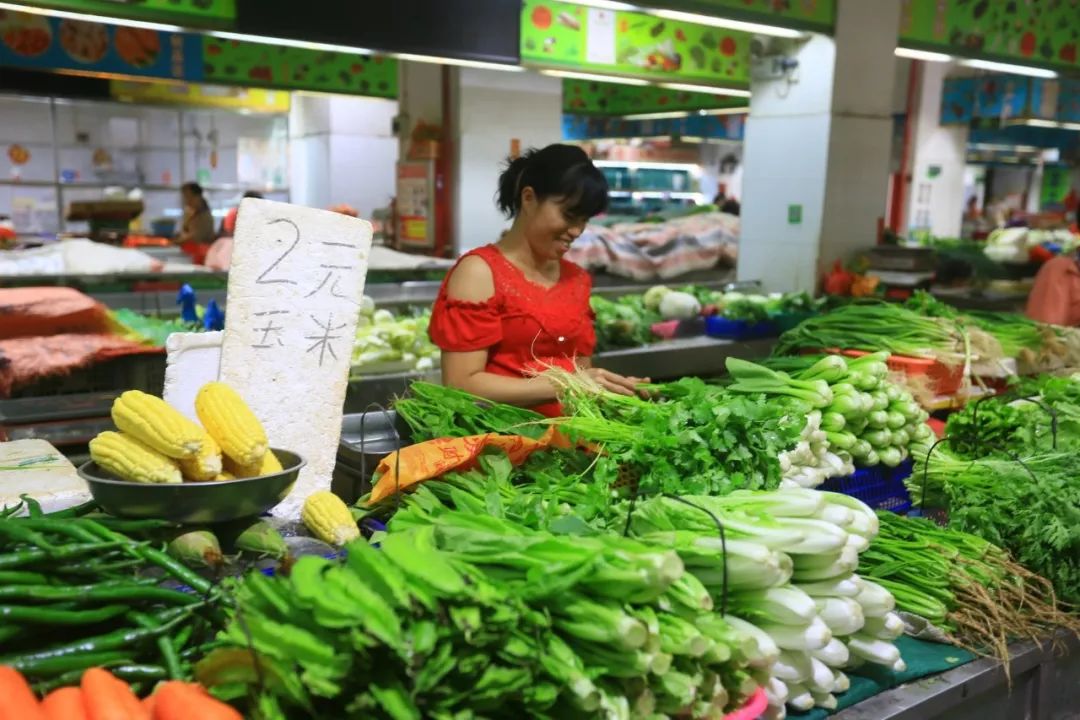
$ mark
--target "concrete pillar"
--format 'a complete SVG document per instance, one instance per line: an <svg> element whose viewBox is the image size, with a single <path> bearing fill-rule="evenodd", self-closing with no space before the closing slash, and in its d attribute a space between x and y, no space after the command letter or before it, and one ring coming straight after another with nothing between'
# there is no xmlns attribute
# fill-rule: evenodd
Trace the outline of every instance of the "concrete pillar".
<svg viewBox="0 0 1080 720"><path fill-rule="evenodd" d="M891 114L900 0L838 0L836 31L833 37L814 35L787 53L799 61L798 69L783 77L763 77L752 72L750 114L747 122L744 156L742 223L738 267L739 279L761 280L770 291L816 290L819 278L835 261L874 244L879 220L884 216L890 156Z"/></svg>
<svg viewBox="0 0 1080 720"><path fill-rule="evenodd" d="M562 133L561 120L562 107L561 80L533 73L496 71L464 68L457 73L455 100L457 138L452 191L454 199L454 247L458 254L495 241L509 224L496 208L494 203L498 177L515 143L523 151L531 147L540 147L560 141Z"/></svg>
<svg viewBox="0 0 1080 720"><path fill-rule="evenodd" d="M965 200L965 159L969 129L967 125L955 126L940 126L942 96L944 81L952 67L951 63L923 62L920 71L921 75L916 107L913 111L911 145L911 180L906 198L907 226L900 231L929 230L933 236L955 238L960 236Z"/></svg>

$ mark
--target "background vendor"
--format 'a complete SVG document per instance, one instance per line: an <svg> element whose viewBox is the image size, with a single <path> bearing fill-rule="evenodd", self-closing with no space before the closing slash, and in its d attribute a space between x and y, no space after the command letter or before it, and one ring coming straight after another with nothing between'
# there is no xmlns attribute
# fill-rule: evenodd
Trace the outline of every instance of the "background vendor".
<svg viewBox="0 0 1080 720"><path fill-rule="evenodd" d="M1068 253L1063 253L1044 263L1037 273L1027 304L1026 313L1031 319L1041 322L1065 326L1080 326L1080 251ZM1077 211L1077 221L1080 225L1080 210Z"/></svg>
<svg viewBox="0 0 1080 720"><path fill-rule="evenodd" d="M197 263L202 263L209 248L216 238L214 220L208 204L205 199L203 189L198 183L190 182L180 187L184 214L182 227L178 239L181 248Z"/></svg>
<svg viewBox="0 0 1080 720"><path fill-rule="evenodd" d="M629 396L642 381L590 366L596 339L590 307L591 279L586 271L562 258L591 218L607 208L608 182L581 148L558 144L531 151L509 162L499 180L497 205L514 223L498 242L466 253L448 275L435 302L430 327L431 340L442 350L443 382L487 399L532 408L552 417L561 413L554 384L539 373L552 366L570 371L583 367L602 387Z"/></svg>

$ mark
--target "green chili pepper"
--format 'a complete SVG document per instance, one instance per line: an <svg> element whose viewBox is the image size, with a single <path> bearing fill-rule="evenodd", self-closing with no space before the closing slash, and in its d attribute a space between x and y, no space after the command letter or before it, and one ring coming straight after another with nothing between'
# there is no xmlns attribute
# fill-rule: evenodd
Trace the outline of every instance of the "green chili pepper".
<svg viewBox="0 0 1080 720"><path fill-rule="evenodd" d="M128 611L128 607L124 605L111 605L88 610L79 610L59 609L47 606L35 606L31 607L6 605L0 605L0 621L11 622L23 622L35 624L82 625L99 623L122 614Z"/></svg>
<svg viewBox="0 0 1080 720"><path fill-rule="evenodd" d="M199 594L206 594L213 588L213 584L181 563L171 558L164 552L148 545L134 542L98 523L84 518L80 521L89 529L102 539L127 543L130 550L147 561L160 567L175 578L188 585Z"/></svg>
<svg viewBox="0 0 1080 720"><path fill-rule="evenodd" d="M127 580L115 581L111 580L95 585L67 586L46 586L10 585L0 588L0 600L33 600L44 601L55 600L60 601L74 597L82 601L124 601L131 602L140 600L159 601L188 605L198 603L199 599L193 595L170 589L150 586Z"/></svg>
<svg viewBox="0 0 1080 720"><path fill-rule="evenodd" d="M45 514L46 518L60 519L69 518L75 518L80 517L96 510L99 507L95 501L91 500L84 503L61 510Z"/></svg>
<svg viewBox="0 0 1080 720"><path fill-rule="evenodd" d="M44 561L52 563L58 560L73 558L92 553L99 553L121 547L124 543L115 541L90 544L77 544L64 546L52 551L35 548L28 548L0 555L0 568L15 567Z"/></svg>
<svg viewBox="0 0 1080 720"><path fill-rule="evenodd" d="M36 499L26 494L21 494L20 498L26 505L30 518L41 518L44 514L40 504Z"/></svg>
<svg viewBox="0 0 1080 720"><path fill-rule="evenodd" d="M37 658L23 662L16 660L7 664L25 675L39 676L51 676L75 671L79 671L81 678L81 672L91 667L106 667L110 665L134 662L130 651L111 651L42 658Z"/></svg>
<svg viewBox="0 0 1080 720"><path fill-rule="evenodd" d="M14 571L0 570L0 587L7 583L16 584L47 584L52 581L49 576L39 573L27 571Z"/></svg>
<svg viewBox="0 0 1080 720"><path fill-rule="evenodd" d="M43 535L25 525L27 521L10 518L0 522L0 536L4 536L16 542L34 546L54 553L58 548Z"/></svg>
<svg viewBox="0 0 1080 720"><path fill-rule="evenodd" d="M170 679L182 679L183 675L180 665L180 660L176 650L170 638L164 635L159 635L155 640ZM160 627L160 622L142 613L134 612L130 615L140 626L150 629L156 629Z"/></svg>

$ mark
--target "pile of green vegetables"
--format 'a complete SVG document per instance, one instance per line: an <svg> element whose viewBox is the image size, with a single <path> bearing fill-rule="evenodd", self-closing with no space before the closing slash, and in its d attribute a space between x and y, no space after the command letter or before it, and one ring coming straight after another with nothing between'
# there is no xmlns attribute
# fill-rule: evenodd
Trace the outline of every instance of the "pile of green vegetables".
<svg viewBox="0 0 1080 720"><path fill-rule="evenodd" d="M30 516L15 516L23 510L22 504L0 511L0 664L18 669L40 691L78 683L84 669L102 666L139 688L164 678L190 678L192 665L222 625L221 596L211 583L160 549L157 544L133 539L132 535L162 529L162 522L89 517L90 505L45 515L33 500L25 499ZM184 585L194 592L180 591Z"/></svg>
<svg viewBox="0 0 1080 720"><path fill-rule="evenodd" d="M663 320L657 311L646 307L642 296L638 295L625 296L612 300L595 295L590 298L590 306L595 316L594 324L597 341L597 351L602 352L620 348L647 345L656 339L651 329L652 325Z"/></svg>
<svg viewBox="0 0 1080 720"><path fill-rule="evenodd" d="M165 347L168 336L175 332L198 332L203 330L203 326L198 323L188 323L178 318L167 318L154 315L147 315L125 308L109 310L109 318L112 325L114 334L130 340L154 347Z"/></svg>
<svg viewBox="0 0 1080 720"><path fill-rule="evenodd" d="M764 660L759 645L712 611L711 597L674 552L617 536L561 537L482 514L446 511L432 517L404 509L392 519L390 532L378 535L378 551L361 539L349 545L344 563L309 557L299 559L287 578L250 575L236 589L237 606L224 637L226 646L211 653L197 668L197 678L233 700L255 696L248 716L263 718L371 717L409 720L475 717L595 718L666 717L688 709L698 718L721 718L755 687L747 668Z"/></svg>
<svg viewBox="0 0 1080 720"><path fill-rule="evenodd" d="M1016 358L1024 352L1037 353L1055 336L1053 329L1017 313L982 311L962 311L937 299L932 295L924 291L916 291L910 299L904 303L904 307L928 317L938 317L978 328L994 337L1000 344L1004 356Z"/></svg>
<svg viewBox="0 0 1080 720"><path fill-rule="evenodd" d="M760 394L773 398L795 398L807 403L821 415L819 423L831 452L848 467L853 463L866 467L880 464L895 468L908 456L910 447L915 451L926 450L934 435L926 423L928 416L907 390L889 381L885 352L852 359L834 355L821 357L801 356L774 359L764 366L733 358L727 359L727 368L733 381L727 387L730 392ZM803 487L814 487L830 475L810 470L788 476ZM824 463L823 470L832 470L833 463Z"/></svg>
<svg viewBox="0 0 1080 720"><path fill-rule="evenodd" d="M862 350L870 352L885 351L904 356L934 359L951 366L963 364L969 355L968 339L963 328L948 318L930 317L898 305L881 302L868 302L845 305L807 320L781 336L774 351L775 355L793 354L803 350Z"/></svg>
<svg viewBox="0 0 1080 720"><path fill-rule="evenodd" d="M385 309L377 309L370 298L365 297L362 306L352 353L351 366L354 375L383 372L389 369L405 369L419 371L430 371L436 367L441 353L427 335L431 312L425 311L412 315L399 317Z"/></svg>
<svg viewBox="0 0 1080 720"><path fill-rule="evenodd" d="M866 662L900 668L904 665L892 643L903 627L891 612L894 605L888 591L854 574L862 551L877 531L877 517L864 504L850 497L801 489L760 492L738 491L725 496L654 496L633 501L598 497L583 478L588 460L573 460L574 452L537 453L516 470L503 455L483 456L479 467L422 484L402 498L390 498L373 507L360 506L358 515L388 518L390 533L433 525L438 529L448 516L471 529L491 527L493 535L510 536L547 529L558 536L573 535L572 548L599 538L609 542L625 533L649 547L673 549L692 578L703 587L725 622L755 644L758 660L750 662L751 678L766 689L774 708L836 707L835 694L849 687L844 669ZM517 549L521 541L490 538L476 545L469 535L470 561L498 565L503 554ZM622 648L623 667L648 668L649 647ZM606 578L615 597L634 597L635 591L624 585L631 577L613 576ZM569 568L535 577L543 586L575 573ZM701 674L676 654L674 670L697 678ZM447 535L447 551L461 547L459 529ZM591 675L597 660L588 651L582 657ZM671 704L665 704L657 711L671 713Z"/></svg>
<svg viewBox="0 0 1080 720"><path fill-rule="evenodd" d="M890 591L895 597L898 610L920 616L947 632L952 642L976 652L988 652L1008 663L1008 643L1018 638L1039 640L1060 629L1080 633L1080 618L1060 609L1051 583L1015 562L1008 552L976 535L938 526L928 520L879 511L880 530L868 550L860 556L860 572Z"/></svg>
<svg viewBox="0 0 1080 720"><path fill-rule="evenodd" d="M949 527L979 536L1008 551L1025 567L1051 581L1059 597L1070 605L1080 603L1080 525L1077 514L1080 503L1080 459L1075 452L1026 453L1017 448L1022 457L986 457L975 459L959 456L944 443L929 454L929 459L916 466L908 484L913 503L928 509L947 507Z"/></svg>

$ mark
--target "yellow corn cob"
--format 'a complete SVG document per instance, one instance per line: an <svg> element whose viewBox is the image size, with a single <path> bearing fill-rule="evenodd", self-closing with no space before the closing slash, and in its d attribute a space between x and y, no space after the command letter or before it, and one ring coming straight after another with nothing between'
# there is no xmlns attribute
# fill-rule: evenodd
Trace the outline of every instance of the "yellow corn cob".
<svg viewBox="0 0 1080 720"><path fill-rule="evenodd" d="M125 480L146 483L182 483L181 471L175 461L155 451L132 437L111 431L101 433L89 443L91 458L102 468Z"/></svg>
<svg viewBox="0 0 1080 720"><path fill-rule="evenodd" d="M208 433L204 433L201 449L195 456L178 461L185 479L193 481L209 481L214 480L216 476L222 473L222 457L220 447Z"/></svg>
<svg viewBox="0 0 1080 720"><path fill-rule="evenodd" d="M112 418L118 429L165 456L176 459L192 457L200 451L205 432L195 423L170 406L162 399L140 391L126 391L116 399L112 407Z"/></svg>
<svg viewBox="0 0 1080 720"><path fill-rule="evenodd" d="M259 463L248 465L244 465L237 463L230 458L226 456L224 462L224 467L237 478L254 478L281 472L283 468L278 460L271 450L267 450L262 459Z"/></svg>
<svg viewBox="0 0 1080 720"><path fill-rule="evenodd" d="M234 480L237 478L231 472L223 471L213 478L213 482L222 481Z"/></svg>
<svg viewBox="0 0 1080 720"><path fill-rule="evenodd" d="M225 455L236 463L249 466L260 463L268 448L268 442L265 432L257 418L235 390L220 382L212 382L206 384L197 394L195 402L196 413L210 435L217 441Z"/></svg>
<svg viewBox="0 0 1080 720"><path fill-rule="evenodd" d="M339 497L328 491L318 491L307 497L303 505L301 518L305 526L317 537L327 543L336 546L341 546L359 537L360 533L356 522L348 508Z"/></svg>

